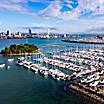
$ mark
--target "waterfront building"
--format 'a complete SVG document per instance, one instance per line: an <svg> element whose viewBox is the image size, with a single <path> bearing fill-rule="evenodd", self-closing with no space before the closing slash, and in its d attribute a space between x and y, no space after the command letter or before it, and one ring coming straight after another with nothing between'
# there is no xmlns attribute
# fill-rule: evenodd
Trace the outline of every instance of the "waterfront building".
<svg viewBox="0 0 104 104"><path fill-rule="evenodd" d="M16 35L21 36L21 33L19 32L18 31Z"/></svg>
<svg viewBox="0 0 104 104"><path fill-rule="evenodd" d="M6 36L4 32L1 32L0 34L0 38L6 38Z"/></svg>

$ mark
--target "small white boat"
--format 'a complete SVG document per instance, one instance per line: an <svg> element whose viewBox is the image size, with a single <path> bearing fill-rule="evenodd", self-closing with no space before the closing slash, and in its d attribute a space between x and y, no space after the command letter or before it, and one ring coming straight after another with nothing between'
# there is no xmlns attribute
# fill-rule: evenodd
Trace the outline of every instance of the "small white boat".
<svg viewBox="0 0 104 104"><path fill-rule="evenodd" d="M21 61L19 60L15 62L17 63L16 64L20 66L24 65L25 61Z"/></svg>
<svg viewBox="0 0 104 104"><path fill-rule="evenodd" d="M104 79L103 79L99 82L102 84L104 84Z"/></svg>
<svg viewBox="0 0 104 104"><path fill-rule="evenodd" d="M10 66L7 66L7 69L10 69Z"/></svg>
<svg viewBox="0 0 104 104"><path fill-rule="evenodd" d="M4 67L6 65L4 64L0 64L0 68Z"/></svg>
<svg viewBox="0 0 104 104"><path fill-rule="evenodd" d="M94 87L98 85L99 81L95 81L89 84L90 86L94 86Z"/></svg>
<svg viewBox="0 0 104 104"><path fill-rule="evenodd" d="M38 73L39 68L38 70L35 66L31 66L31 70L35 71L35 73Z"/></svg>
<svg viewBox="0 0 104 104"><path fill-rule="evenodd" d="M14 61L14 59L10 58L12 59L8 59L9 62Z"/></svg>
<svg viewBox="0 0 104 104"><path fill-rule="evenodd" d="M17 62L17 65L22 66L23 64L23 62Z"/></svg>
<svg viewBox="0 0 104 104"><path fill-rule="evenodd" d="M32 67L32 62L30 62L24 61L26 62L22 65L25 67L29 69L30 69L31 65Z"/></svg>
<svg viewBox="0 0 104 104"><path fill-rule="evenodd" d="M46 67L42 67L41 65L40 69L40 73L45 76L48 76L49 72L48 74L48 69Z"/></svg>
<svg viewBox="0 0 104 104"><path fill-rule="evenodd" d="M44 76L48 76L48 71L45 71L44 74Z"/></svg>
<svg viewBox="0 0 104 104"><path fill-rule="evenodd" d="M20 57L17 59L21 61L25 60L25 57Z"/></svg>
<svg viewBox="0 0 104 104"><path fill-rule="evenodd" d="M56 75L53 74L52 76L54 80L60 80L60 77Z"/></svg>

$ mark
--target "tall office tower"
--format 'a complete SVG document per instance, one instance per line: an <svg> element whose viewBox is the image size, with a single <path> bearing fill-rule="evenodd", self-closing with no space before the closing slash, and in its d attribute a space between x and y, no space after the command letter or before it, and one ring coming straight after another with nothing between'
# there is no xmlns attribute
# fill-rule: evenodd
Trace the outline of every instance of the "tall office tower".
<svg viewBox="0 0 104 104"><path fill-rule="evenodd" d="M7 30L7 35L10 35L9 30Z"/></svg>
<svg viewBox="0 0 104 104"><path fill-rule="evenodd" d="M29 35L32 35L32 32L30 28L29 31Z"/></svg>

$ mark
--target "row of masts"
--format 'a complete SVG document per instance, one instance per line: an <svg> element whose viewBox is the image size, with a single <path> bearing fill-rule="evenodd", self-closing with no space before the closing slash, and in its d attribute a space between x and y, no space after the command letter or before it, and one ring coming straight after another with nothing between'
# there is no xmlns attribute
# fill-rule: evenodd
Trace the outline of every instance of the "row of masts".
<svg viewBox="0 0 104 104"><path fill-rule="evenodd" d="M23 61L22 60L23 66L24 66L37 72L35 73L39 73L38 72L44 75L51 75L52 77L53 78L59 80L59 79L68 80L75 79L79 77L81 78L86 75L88 75L88 76L93 74L98 73L97 76L98 77L94 79L96 80L98 78L99 80L100 75L103 75L104 74L104 70L103 68L104 64L103 60L104 62L104 50L98 49L100 50L95 49L97 50L93 50L81 51L75 50L74 52L70 51L67 50L66 52L64 51L53 53L50 54L49 58L42 55L41 57L36 57L38 58L33 60L37 62L35 64L33 63L29 63L27 60ZM61 67L64 70L73 71L73 74L72 75L64 73L65 72L60 71ZM45 62L45 66L43 66L44 64ZM20 64L19 61L18 64ZM49 67L50 65L51 67L51 68ZM92 82L92 81L93 80L89 81Z"/></svg>

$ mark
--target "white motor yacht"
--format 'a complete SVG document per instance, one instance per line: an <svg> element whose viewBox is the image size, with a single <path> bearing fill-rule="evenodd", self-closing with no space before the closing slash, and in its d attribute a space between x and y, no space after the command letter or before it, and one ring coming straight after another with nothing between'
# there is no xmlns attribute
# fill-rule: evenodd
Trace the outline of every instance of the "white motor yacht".
<svg viewBox="0 0 104 104"><path fill-rule="evenodd" d="M25 61L18 60L17 62L16 60L16 64L20 66L24 65Z"/></svg>
<svg viewBox="0 0 104 104"><path fill-rule="evenodd" d="M60 76L59 78L58 76L54 74L52 75L53 79L58 80L60 80Z"/></svg>
<svg viewBox="0 0 104 104"><path fill-rule="evenodd" d="M25 57L19 57L18 60L25 60Z"/></svg>
<svg viewBox="0 0 104 104"><path fill-rule="evenodd" d="M23 63L24 67L25 67L29 69L30 69L30 68L32 64L32 62L29 62L25 61L24 65Z"/></svg>
<svg viewBox="0 0 104 104"><path fill-rule="evenodd" d="M46 76L50 73L48 73L48 69L45 67L40 66L40 72L42 75Z"/></svg>
<svg viewBox="0 0 104 104"><path fill-rule="evenodd" d="M91 86L97 86L99 82L100 81L95 81L89 84Z"/></svg>
<svg viewBox="0 0 104 104"><path fill-rule="evenodd" d="M102 84L104 84L104 79L103 79L99 82Z"/></svg>
<svg viewBox="0 0 104 104"><path fill-rule="evenodd" d="M4 64L0 64L0 68L4 67L6 65Z"/></svg>
<svg viewBox="0 0 104 104"><path fill-rule="evenodd" d="M48 71L44 70L40 70L40 73L45 76L48 76L49 72L48 74Z"/></svg>
<svg viewBox="0 0 104 104"><path fill-rule="evenodd" d="M15 59L12 58L8 59L9 62L14 61L14 60Z"/></svg>
<svg viewBox="0 0 104 104"><path fill-rule="evenodd" d="M39 69L35 66L31 66L30 69L34 71L36 72L34 73L38 73Z"/></svg>

